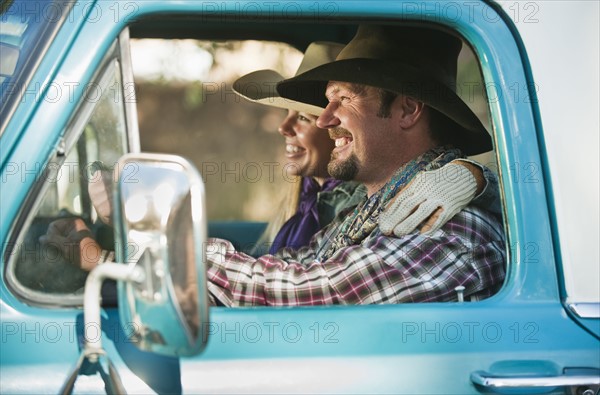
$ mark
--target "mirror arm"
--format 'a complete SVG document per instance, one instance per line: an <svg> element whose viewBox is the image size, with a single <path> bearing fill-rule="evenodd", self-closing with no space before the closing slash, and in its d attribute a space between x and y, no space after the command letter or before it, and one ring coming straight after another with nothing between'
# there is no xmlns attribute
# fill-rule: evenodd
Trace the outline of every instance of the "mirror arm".
<svg viewBox="0 0 600 395"><path fill-rule="evenodd" d="M97 361L98 356L104 354L101 339L101 320L100 316L101 296L101 287L105 279L110 279L120 281L141 283L144 279L146 274L139 266L133 266L117 263L108 262L96 266L89 274L86 281L84 296L84 323L85 321L84 334L85 344L84 353L91 362Z"/></svg>

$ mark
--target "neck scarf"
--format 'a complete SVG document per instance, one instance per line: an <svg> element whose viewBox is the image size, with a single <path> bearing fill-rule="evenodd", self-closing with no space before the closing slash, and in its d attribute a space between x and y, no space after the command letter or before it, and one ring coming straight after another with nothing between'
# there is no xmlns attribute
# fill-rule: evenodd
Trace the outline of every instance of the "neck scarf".
<svg viewBox="0 0 600 395"><path fill-rule="evenodd" d="M287 221L284 224L277 234L269 251L270 254L275 254L280 248L289 247L296 249L308 245L312 236L320 230L320 226L317 203L317 198L319 192L332 190L343 181L332 179L327 179L324 183L322 187L311 177L303 177L298 207L296 213Z"/></svg>
<svg viewBox="0 0 600 395"><path fill-rule="evenodd" d="M361 243L378 225L379 214L383 211L391 199L421 171L425 171L437 169L457 158L463 157L460 150L448 146L444 147L437 147L431 150L402 166L382 188L374 194L362 205L357 206L353 213L348 215L338 228L337 235L325 243L317 255L317 260L323 262L330 258L338 250L345 247Z"/></svg>

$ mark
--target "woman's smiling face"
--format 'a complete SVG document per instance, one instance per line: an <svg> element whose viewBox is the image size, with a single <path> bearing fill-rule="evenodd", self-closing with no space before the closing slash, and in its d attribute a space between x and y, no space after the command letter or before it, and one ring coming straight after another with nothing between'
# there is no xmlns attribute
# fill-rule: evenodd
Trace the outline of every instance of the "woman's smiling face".
<svg viewBox="0 0 600 395"><path fill-rule="evenodd" d="M315 178L320 184L329 176L327 168L334 145L334 141L329 136L327 130L321 129L316 126L316 122L317 116L297 111L289 110L287 116L281 124L278 130L281 135L285 137L285 141L286 157L291 165L289 169L291 174L301 176Z"/></svg>

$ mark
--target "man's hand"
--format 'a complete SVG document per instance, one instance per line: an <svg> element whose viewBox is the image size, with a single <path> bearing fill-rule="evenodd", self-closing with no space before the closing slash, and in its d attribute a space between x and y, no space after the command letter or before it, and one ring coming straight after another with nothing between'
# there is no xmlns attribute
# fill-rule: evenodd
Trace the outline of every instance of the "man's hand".
<svg viewBox="0 0 600 395"><path fill-rule="evenodd" d="M481 170L467 162L455 161L437 170L419 173L391 202L379 218L379 228L386 235L394 234L399 237L412 232L421 225L420 233L428 233L436 231L461 210L470 203L478 191L482 191L485 181L481 174Z"/></svg>
<svg viewBox="0 0 600 395"><path fill-rule="evenodd" d="M113 176L113 172L109 170L96 170L92 175L89 181L88 188L89 195L100 220L107 225L112 225L112 206Z"/></svg>
<svg viewBox="0 0 600 395"><path fill-rule="evenodd" d="M84 270L90 271L98 264L101 254L101 248L97 242L93 239L91 231L87 227L83 220L79 218L66 218L53 221L49 226L46 235L40 237L40 243L46 248L57 248L65 259Z"/></svg>

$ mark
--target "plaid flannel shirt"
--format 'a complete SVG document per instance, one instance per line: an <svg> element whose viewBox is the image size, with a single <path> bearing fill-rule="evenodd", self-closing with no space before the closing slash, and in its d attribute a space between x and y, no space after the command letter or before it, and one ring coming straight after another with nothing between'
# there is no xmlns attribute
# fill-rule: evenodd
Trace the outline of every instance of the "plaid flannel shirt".
<svg viewBox="0 0 600 395"><path fill-rule="evenodd" d="M267 255L256 258L237 251L230 242L220 239L210 239L207 249L207 274L210 297L227 306L271 305L276 306L302 306L328 304L362 304L420 302L440 302L457 300L456 286L464 286L465 299L475 300L487 297L496 292L503 283L505 272L505 243L502 225L489 212L470 205L454 217L439 230L429 235L415 233L399 238L382 235L377 228L359 244L340 249L326 262L316 262L316 255L338 231L339 221L334 222L313 237L309 246L298 250L283 249L275 255Z"/></svg>

